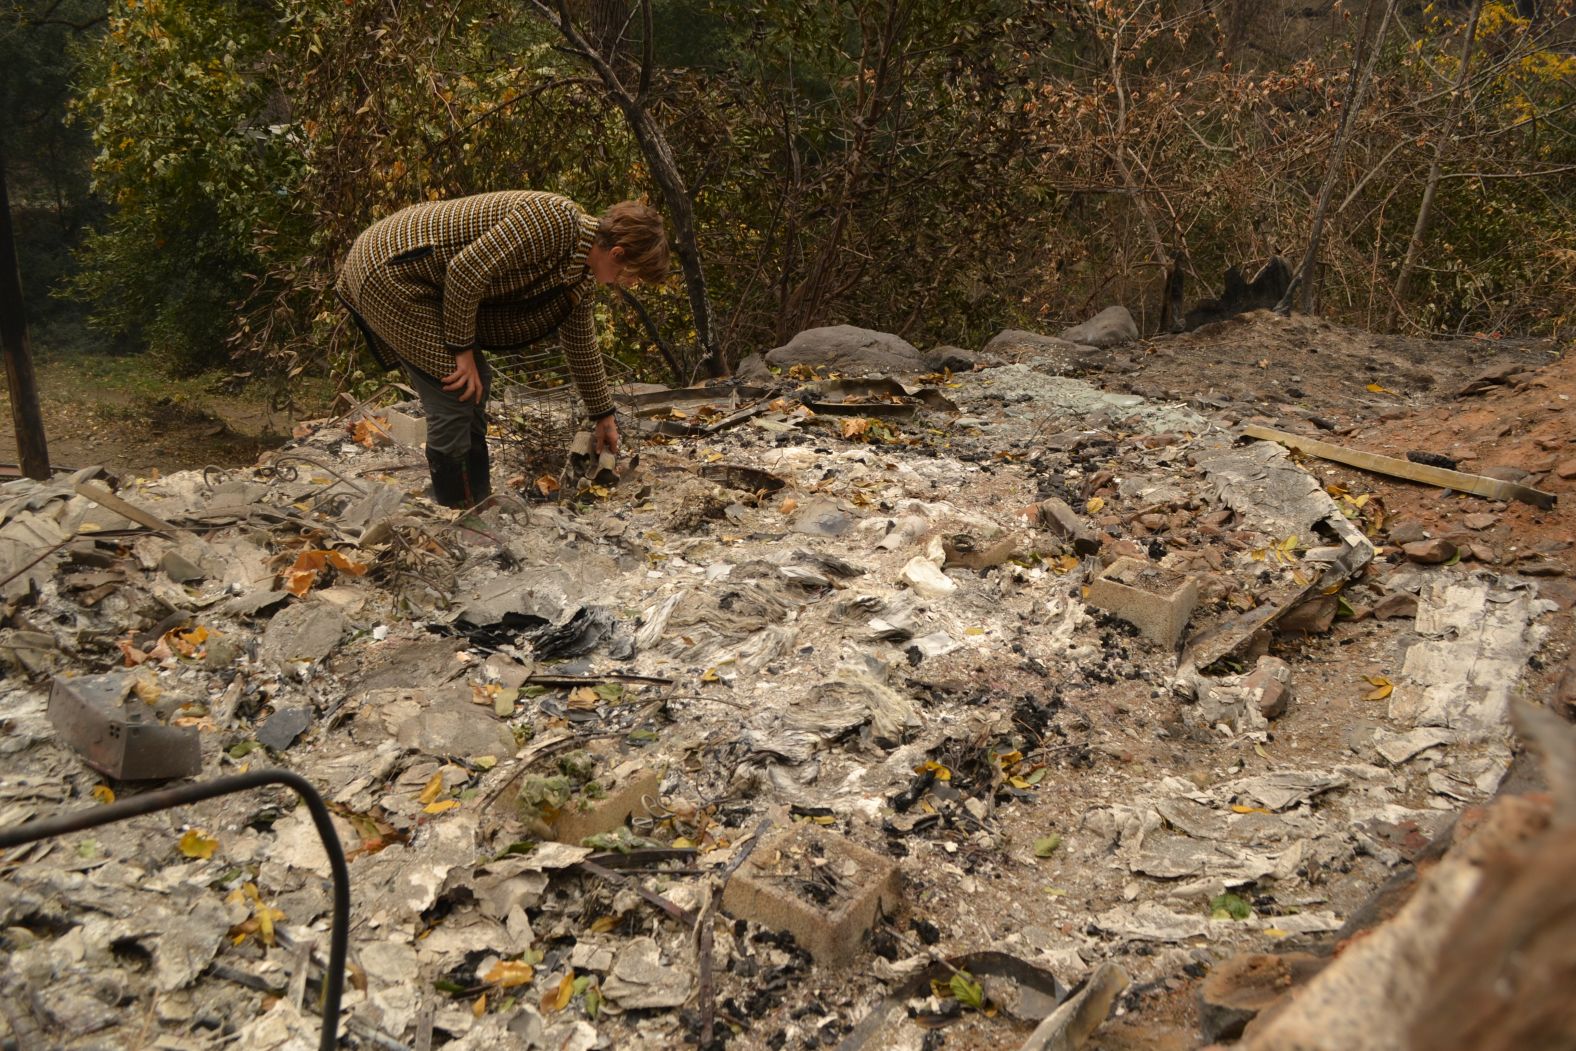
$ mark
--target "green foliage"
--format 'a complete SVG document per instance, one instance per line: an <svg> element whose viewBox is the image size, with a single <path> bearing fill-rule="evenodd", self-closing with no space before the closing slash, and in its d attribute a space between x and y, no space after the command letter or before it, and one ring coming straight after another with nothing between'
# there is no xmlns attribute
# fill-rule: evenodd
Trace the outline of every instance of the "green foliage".
<svg viewBox="0 0 1576 1051"><path fill-rule="evenodd" d="M1357 20L1312 24L1279 5L1189 2L1160 9L1139 0L828 0L817 5L654 0L655 73L647 102L692 192L717 329L730 359L779 344L805 326L845 322L898 332L916 342L977 346L1002 327L1054 327L1123 301L1153 330L1164 262L1183 251L1195 267L1197 296L1208 294L1223 268L1303 245L1346 89ZM367 223L414 201L512 187L559 190L593 210L629 195L660 199L639 146L598 80L531 5L373 3L368 0L280 0L272 8L233 0L116 0L102 41L86 50L78 112L99 151L94 181L114 211L88 245L77 286L107 323L188 362L217 361L231 346L248 365L292 375L331 359L345 384L364 383L355 335L330 293L337 263ZM1326 232L1319 287L1324 312L1377 326L1398 317L1415 328L1558 329L1576 301L1576 253L1571 248L1574 180L1524 174L1576 165L1568 108L1576 104L1576 66L1557 45L1571 0L1552 0L1534 28L1497 0L1484 8L1481 51L1455 131L1445 130L1463 20L1432 9L1411 15L1386 44L1370 101L1357 118ZM1408 302L1391 298L1438 136L1451 135L1433 230ZM605 350L655 376L662 371L624 307L610 298L599 306ZM677 281L641 295L670 344L694 341L687 296ZM1296 32L1295 59L1270 60L1253 35ZM639 58L641 18L630 19L622 62Z"/></svg>
<svg viewBox="0 0 1576 1051"><path fill-rule="evenodd" d="M285 103L267 60L279 28L261 6L237 0L185 4L166 0L125 0L112 6L106 32L87 56L84 78L89 85L77 106L99 150L93 169L95 190L115 207L106 225L88 240L74 291L95 303L97 321L116 332L141 334L151 348L184 367L218 364L224 359L226 338L233 330L232 306L255 280L262 262L252 244L254 232L281 222L281 204L294 191L301 162L287 123L269 123L270 110L282 117Z"/></svg>

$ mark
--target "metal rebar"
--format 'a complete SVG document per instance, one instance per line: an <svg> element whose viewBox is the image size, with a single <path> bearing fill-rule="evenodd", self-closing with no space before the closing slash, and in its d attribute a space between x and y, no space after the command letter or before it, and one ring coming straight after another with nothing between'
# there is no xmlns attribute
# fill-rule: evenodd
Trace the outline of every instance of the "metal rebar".
<svg viewBox="0 0 1576 1051"><path fill-rule="evenodd" d="M338 1025L348 944L350 901L348 865L323 798L309 781L295 772L278 768L255 771L201 783L154 791L113 803L46 818L10 828L0 829L0 850L116 823L147 814L269 785L280 785L294 790L307 806L319 834L330 863L333 886L333 908L329 962L324 982L323 1011L320 1051L333 1051L338 1042Z"/></svg>

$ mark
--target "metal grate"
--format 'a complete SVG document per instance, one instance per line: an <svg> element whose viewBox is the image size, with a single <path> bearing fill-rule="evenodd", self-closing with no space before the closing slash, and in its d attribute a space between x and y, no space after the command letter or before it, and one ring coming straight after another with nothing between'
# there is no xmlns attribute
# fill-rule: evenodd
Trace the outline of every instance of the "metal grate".
<svg viewBox="0 0 1576 1051"><path fill-rule="evenodd" d="M494 477L504 479L523 474L528 488L532 480L544 474L558 475L563 468L575 433L591 428L566 362L556 349L488 357L493 371L491 398L495 405L493 446L498 467ZM604 356L604 365L615 401L624 401L629 395L634 376L629 368ZM636 436L632 433L623 435L626 444Z"/></svg>

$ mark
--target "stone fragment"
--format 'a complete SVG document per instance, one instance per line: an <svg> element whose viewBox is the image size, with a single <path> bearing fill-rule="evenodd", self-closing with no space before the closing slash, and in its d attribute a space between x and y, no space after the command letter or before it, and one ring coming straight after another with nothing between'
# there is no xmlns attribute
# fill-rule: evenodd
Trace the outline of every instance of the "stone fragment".
<svg viewBox="0 0 1576 1051"><path fill-rule="evenodd" d="M1387 531L1388 538L1393 544L1400 545L1421 541L1426 539L1428 535L1424 526L1420 522L1410 519L1403 519L1392 524Z"/></svg>
<svg viewBox="0 0 1576 1051"><path fill-rule="evenodd" d="M401 745L430 755L475 758L488 755L500 758L513 755L518 747L513 734L506 725L499 721L491 709L469 704L439 701L418 714L409 717L398 725L396 736Z"/></svg>
<svg viewBox="0 0 1576 1051"><path fill-rule="evenodd" d="M1323 967L1323 960L1306 953L1280 954L1241 953L1216 965L1199 986L1199 1018L1204 1044L1238 1039L1249 1022L1274 1004L1294 986L1309 979Z"/></svg>
<svg viewBox="0 0 1576 1051"><path fill-rule="evenodd" d="M296 661L318 662L327 657L338 645L347 623L344 614L329 605L309 601L292 604L273 617L261 637L259 651L261 658L282 663Z"/></svg>
<svg viewBox="0 0 1576 1051"><path fill-rule="evenodd" d="M172 549L165 553L160 562L160 569L175 583L182 584L205 578L207 574L198 564L178 550Z"/></svg>
<svg viewBox="0 0 1576 1051"><path fill-rule="evenodd" d="M1568 480L1576 477L1576 459L1564 461L1560 463L1554 468L1554 472L1559 478Z"/></svg>
<svg viewBox="0 0 1576 1051"><path fill-rule="evenodd" d="M1196 579L1172 572L1138 559L1123 557L1112 563L1090 586L1087 599L1088 603L1132 624L1144 635L1167 649L1175 648L1197 603L1198 587Z"/></svg>
<svg viewBox="0 0 1576 1051"><path fill-rule="evenodd" d="M1404 544L1402 550L1407 559L1415 563L1424 564L1442 564L1455 557L1457 549L1453 544L1441 537Z"/></svg>
<svg viewBox="0 0 1576 1051"><path fill-rule="evenodd" d="M1096 554L1100 548L1100 541L1094 532L1070 506L1058 498L1049 497L1030 508L1041 525L1054 534L1069 541L1075 553L1081 556Z"/></svg>
<svg viewBox="0 0 1576 1051"><path fill-rule="evenodd" d="M957 584L929 559L923 556L915 556L904 567L901 574L902 579L920 596L933 600L946 597L957 589Z"/></svg>
<svg viewBox="0 0 1576 1051"><path fill-rule="evenodd" d="M765 356L766 364L786 368L799 365L838 372L847 377L859 377L922 373L930 370L925 356L909 343L896 335L847 325L838 325L805 330L797 334L785 345L769 351Z"/></svg>
<svg viewBox="0 0 1576 1051"><path fill-rule="evenodd" d="M1137 325L1131 314L1125 306L1115 305L1105 309L1084 323L1070 328L1061 333L1060 338L1072 343L1102 348L1107 348L1135 341L1139 335Z"/></svg>
<svg viewBox="0 0 1576 1051"><path fill-rule="evenodd" d="M658 944L651 937L638 937L626 944L619 953L606 980L602 984L602 993L613 1003L624 1009L647 1009L680 1007L689 997L691 992L690 968L686 967L663 965Z"/></svg>
<svg viewBox="0 0 1576 1051"><path fill-rule="evenodd" d="M1275 621L1275 630L1284 634L1320 634L1329 631L1339 610L1339 601L1335 595L1315 595L1292 608Z"/></svg>
<svg viewBox="0 0 1576 1051"><path fill-rule="evenodd" d="M310 725L311 719L309 710L303 707L293 707L275 711L257 731L255 739L272 751L279 752L287 750Z"/></svg>
<svg viewBox="0 0 1576 1051"><path fill-rule="evenodd" d="M1410 592L1402 591L1388 594L1372 607L1371 616L1377 619L1414 619L1418 609L1418 597Z"/></svg>
<svg viewBox="0 0 1576 1051"><path fill-rule="evenodd" d="M898 903L902 879L894 861L808 821L769 834L727 883L721 905L731 916L788 934L822 966L838 967L852 962L861 950L861 945L882 911L891 912Z"/></svg>
<svg viewBox="0 0 1576 1051"><path fill-rule="evenodd" d="M1244 677L1243 686L1249 690L1250 699L1266 719L1274 719L1284 715L1292 698L1290 667L1281 659L1269 656L1260 657L1254 670Z"/></svg>

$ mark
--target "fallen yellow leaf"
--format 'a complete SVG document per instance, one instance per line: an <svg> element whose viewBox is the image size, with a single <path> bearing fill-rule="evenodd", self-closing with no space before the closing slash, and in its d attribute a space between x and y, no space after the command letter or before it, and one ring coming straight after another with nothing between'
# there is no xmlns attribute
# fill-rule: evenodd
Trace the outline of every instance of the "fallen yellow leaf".
<svg viewBox="0 0 1576 1051"><path fill-rule="evenodd" d="M1091 497L1086 504L1086 509L1089 514L1098 514L1105 506L1105 500L1101 497Z"/></svg>
<svg viewBox="0 0 1576 1051"><path fill-rule="evenodd" d="M433 803L443 791L443 778L441 773L435 773L426 784L418 797L418 802L424 805Z"/></svg>
<svg viewBox="0 0 1576 1051"><path fill-rule="evenodd" d="M1395 393L1377 383L1371 383L1366 386L1366 388L1369 392L1376 393Z"/></svg>
<svg viewBox="0 0 1576 1051"><path fill-rule="evenodd" d="M544 994L541 1001L541 1008L544 1013L551 1013L559 1011L566 1007L572 998L574 991L574 975L572 970L564 975L557 987Z"/></svg>
<svg viewBox="0 0 1576 1051"><path fill-rule="evenodd" d="M220 846L218 840L208 836L196 829L192 829L185 832L181 837L178 844L178 848L183 855L189 858L206 860L211 858Z"/></svg>
<svg viewBox="0 0 1576 1051"><path fill-rule="evenodd" d="M1234 813L1241 814L1257 813L1270 815L1271 811L1265 808L1240 805L1233 805L1231 809Z"/></svg>
<svg viewBox="0 0 1576 1051"><path fill-rule="evenodd" d="M424 808L424 813L435 815L443 813L461 806L461 801L454 799L449 799L428 804Z"/></svg>
<svg viewBox="0 0 1576 1051"><path fill-rule="evenodd" d="M103 804L109 804L114 802L116 797L114 790L105 785L97 785L91 791L91 797L95 800Z"/></svg>
<svg viewBox="0 0 1576 1051"><path fill-rule="evenodd" d="M1394 685L1386 676L1365 676L1366 681L1377 688L1365 695L1364 699L1370 701L1377 701L1386 699L1393 693Z"/></svg>
<svg viewBox="0 0 1576 1051"><path fill-rule="evenodd" d="M782 514L789 514L797 508L797 500L791 497L783 500L779 509Z"/></svg>
<svg viewBox="0 0 1576 1051"><path fill-rule="evenodd" d="M495 985L502 990L530 984L534 979L534 965L521 961L500 961L485 974L481 976L483 981Z"/></svg>
<svg viewBox="0 0 1576 1051"><path fill-rule="evenodd" d="M487 994L483 993L473 1002L472 1009L473 1017L480 1018L486 1013L487 1007Z"/></svg>

